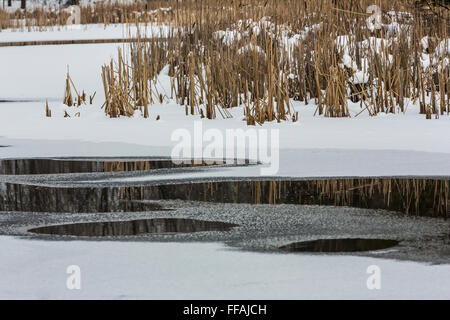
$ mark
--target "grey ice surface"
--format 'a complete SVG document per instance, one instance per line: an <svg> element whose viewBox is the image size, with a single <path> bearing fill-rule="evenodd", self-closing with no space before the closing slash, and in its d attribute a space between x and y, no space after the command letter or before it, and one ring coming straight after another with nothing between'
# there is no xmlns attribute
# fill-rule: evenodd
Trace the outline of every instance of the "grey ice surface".
<svg viewBox="0 0 450 320"><path fill-rule="evenodd" d="M272 252L276 254L299 254L299 253L283 253L278 247L294 242L328 238L374 238L400 240L399 245L388 249L367 252L351 253L354 255L426 262L438 264L450 263L450 221L436 218L410 217L393 212L379 210L342 207L293 205L260 205L211 203L171 200L169 201L155 201L170 211L65 214L57 213L0 212L0 234L17 236L33 239L69 241L74 240L101 241L146 241L169 242L223 242L235 249L264 252ZM149 234L136 236L104 237L81 237L32 234L27 231L34 227L59 224L158 218L175 218L173 217L228 222L240 225L227 232L205 232L178 234Z"/></svg>

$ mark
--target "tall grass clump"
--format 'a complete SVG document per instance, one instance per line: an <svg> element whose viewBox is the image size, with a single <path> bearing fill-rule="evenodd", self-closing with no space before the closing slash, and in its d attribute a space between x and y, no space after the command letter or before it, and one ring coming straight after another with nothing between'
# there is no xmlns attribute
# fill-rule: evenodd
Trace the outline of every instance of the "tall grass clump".
<svg viewBox="0 0 450 320"><path fill-rule="evenodd" d="M450 45L449 41L448 11L438 6L427 9L415 1L378 1L382 13L380 25L374 27L367 23L366 9L372 1L357 2L270 0L263 3L255 0L227 1L148 2L148 10L134 15L133 20L121 6L126 23L132 22L139 28L143 22L167 23L174 27L167 37L148 42L148 35L138 33L138 38L119 54L118 60L104 67L102 72L106 96L105 111L110 116L130 116L138 109L146 118L150 104L161 100L156 90L155 82L160 71L167 65L171 79L171 98L181 105L185 115L196 115L210 119L231 116L231 108L243 106L245 120L249 126L266 122L297 121L299 116L292 106L292 100L316 105L315 115L330 117L342 117L357 116L365 111L372 116L382 113L403 113L417 104L420 113L430 118L437 118L449 113ZM359 111L353 112L359 104Z"/></svg>

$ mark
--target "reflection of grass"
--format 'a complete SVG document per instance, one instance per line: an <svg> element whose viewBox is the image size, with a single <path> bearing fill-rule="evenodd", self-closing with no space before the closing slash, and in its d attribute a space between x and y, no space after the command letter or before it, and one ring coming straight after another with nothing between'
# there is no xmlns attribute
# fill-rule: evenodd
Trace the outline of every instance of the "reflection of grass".
<svg viewBox="0 0 450 320"><path fill-rule="evenodd" d="M354 179L333 179L281 181L269 180L261 181L208 182L202 183L155 186L151 190L145 187L129 188L123 186L122 191L124 199L177 199L222 202L264 204L300 204L344 206L394 210L408 215L446 217L450 216L449 195L449 180L429 179L383 178L356 178Z"/></svg>
<svg viewBox="0 0 450 320"><path fill-rule="evenodd" d="M128 206L136 206L146 200L174 199L223 203L279 204L328 205L392 210L409 215L443 217L450 217L449 196L450 180L429 179L385 178L343 179L332 179L277 181L272 180L250 181L245 180L213 182L185 182L178 180L172 185L163 180L160 185L156 180L150 185L115 186L89 188L80 186L76 188L55 186L49 187L4 183L0 185L3 195L0 199L0 211L21 211L78 212L86 212L84 206L98 212L106 212ZM124 162L118 161L83 163L76 161L61 163L46 163L38 158L29 163L22 160L5 160L0 163L0 174L42 174L84 172L102 172L148 170L177 166L169 162L153 163L147 166L145 162L135 161Z"/></svg>
<svg viewBox="0 0 450 320"><path fill-rule="evenodd" d="M283 203L287 197L296 202L295 197L302 204L302 197L309 196L312 203L329 204L345 206L380 207L400 211L406 214L414 213L418 215L422 214L446 216L449 214L449 180L419 179L360 178L358 179L331 179L315 180L306 182L262 181L252 182L252 191L254 203ZM309 202L305 197L304 201Z"/></svg>

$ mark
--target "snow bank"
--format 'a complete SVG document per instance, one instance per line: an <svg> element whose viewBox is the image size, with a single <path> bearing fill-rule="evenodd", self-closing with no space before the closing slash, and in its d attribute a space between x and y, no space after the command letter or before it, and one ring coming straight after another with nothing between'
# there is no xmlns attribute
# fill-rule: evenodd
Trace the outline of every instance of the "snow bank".
<svg viewBox="0 0 450 320"><path fill-rule="evenodd" d="M227 250L224 245L213 243L182 243L114 242L95 242L79 241L61 242L28 240L2 236L0 240L0 246L5 249L0 251L0 299L337 299L450 299L450 265L429 265L380 259L345 256L327 256L295 254L265 254ZM81 290L68 290L65 284L69 275L65 272L70 265L79 265L81 273ZM368 278L367 269L370 265L377 265L381 270L381 290L368 290L366 283Z"/></svg>

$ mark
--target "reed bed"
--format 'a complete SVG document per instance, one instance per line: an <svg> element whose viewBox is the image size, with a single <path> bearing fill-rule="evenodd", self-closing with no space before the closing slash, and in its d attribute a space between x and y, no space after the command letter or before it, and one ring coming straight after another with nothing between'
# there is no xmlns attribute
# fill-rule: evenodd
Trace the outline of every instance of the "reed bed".
<svg viewBox="0 0 450 320"><path fill-rule="evenodd" d="M183 31L171 33L159 42L147 43L138 40L129 46L126 53L120 52L118 61L102 68L106 98L105 112L112 117L133 115L137 109L147 118L149 105L158 100L155 83L159 73L167 64L172 81L170 97L184 107L185 115L196 115L210 119L232 116L228 109L243 105L245 119L248 125L262 124L267 121L298 121L298 114L292 107L292 101L317 104L316 114L328 117L350 117L349 104L359 103L360 111L352 116L366 112L372 116L382 113L403 113L413 105L419 105L421 114L431 119L450 114L449 12L438 6L426 9L417 5L417 1L376 1L382 10L382 23L379 29L371 29L367 24L368 15L365 11L372 1L357 2L269 0L263 3L256 1L212 1L167 2L163 6L171 8L157 18L159 22L169 22ZM139 26L142 14L132 22Z"/></svg>
<svg viewBox="0 0 450 320"><path fill-rule="evenodd" d="M81 16L80 17L80 24L102 24L107 25L121 23L126 23L129 21L134 21L137 16L140 22L167 23L173 18L172 10L168 6L168 1L160 1L152 0L150 1L141 1L129 2L111 1L99 2L92 4L86 4L80 5ZM23 10L19 9L15 11L8 11L0 9L0 31L4 29L13 29L17 31L38 30L45 31L50 27L54 27L58 28L66 25L70 14L67 6L62 6L58 8L44 6L35 8ZM28 0L28 2L33 2L33 0Z"/></svg>
<svg viewBox="0 0 450 320"><path fill-rule="evenodd" d="M414 106L419 106L419 113L429 120L450 114L450 76L449 11L441 1L392 0L326 1L269 0L262 2L257 0L161 1L148 0L127 3L107 2L81 6L81 23L122 24L130 26L165 25L173 28L163 40L149 43L143 40L152 35L140 34L118 55L118 59L103 67L102 74L106 98L104 106L106 114L112 117L131 116L138 110L146 118L151 104L169 98L181 104L186 115L196 115L210 119L231 117L230 108L243 105L245 119L248 125L262 124L267 121L298 121L298 115L292 106L292 101L316 104L316 115L328 117L349 117L367 113L372 116L382 113L403 113ZM68 17L68 11L62 8L57 10L40 9L10 13L0 10L0 28L33 29L64 25ZM156 84L159 72L169 65L169 74L172 78L170 94L158 92ZM380 27L371 28L367 23L367 7L374 4L381 8L382 16ZM359 112L354 113L355 104L360 104Z"/></svg>
<svg viewBox="0 0 450 320"><path fill-rule="evenodd" d="M166 52L167 43L161 42L143 42L138 34L137 42L130 44L130 56L124 56L120 47L118 50L118 56L116 65L112 59L110 64L102 67L102 79L106 100L103 106L106 114L113 118L121 116L133 116L136 111L140 111L143 116L147 118L149 114L148 109L150 104L157 100L162 104L163 96L158 91L155 84L157 75L168 61L168 56Z"/></svg>

